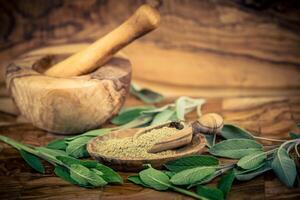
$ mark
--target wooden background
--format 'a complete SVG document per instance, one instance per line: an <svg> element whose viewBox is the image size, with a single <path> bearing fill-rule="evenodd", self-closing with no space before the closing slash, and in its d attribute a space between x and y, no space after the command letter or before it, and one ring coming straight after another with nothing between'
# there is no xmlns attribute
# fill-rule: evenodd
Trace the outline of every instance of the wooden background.
<svg viewBox="0 0 300 200"><path fill-rule="evenodd" d="M158 8L162 16L161 26L154 32L128 46L124 50L133 63L133 78L135 82L161 92L169 97L161 105L174 100L175 96L184 95L209 98L202 112L218 112L224 117L226 122L236 123L258 135L276 138L286 138L289 131L296 131L295 124L300 123L300 1L296 0L167 0L160 1L132 0L125 1L105 0L10 0L0 2L0 110L12 112L13 108L5 90L4 79L5 66L20 54L47 46L47 51L57 51L61 49L68 51L81 48L110 31L128 17L141 4L148 3ZM66 183L52 174L51 166L47 165L47 172L44 176L36 173L28 167L15 150L1 143L0 148L0 199L133 199L190 199L171 192L159 192L139 187L127 182L122 186L109 186L104 189L86 190ZM288 189L277 180L272 173L268 173L249 182L235 182L228 199L300 199L300 188ZM0 112L0 133L12 137L17 140L32 145L44 145L53 139L59 137L36 128L13 115ZM126 105L135 105L143 103L131 97L126 101ZM195 119L195 114L189 117ZM129 174L123 174L124 178Z"/></svg>
<svg viewBox="0 0 300 200"><path fill-rule="evenodd" d="M300 2L296 0L203 0L199 1L189 0L168 0L160 1L130 0L126 1L110 0L89 0L85 1L77 0L48 0L44 1L36 0L11 0L0 2L0 38L0 64L3 71L5 65L21 53L40 47L70 43L91 42L113 29L135 11L138 6L144 3L148 3L158 8L162 16L162 23L157 30L127 47L124 51L132 61L134 69L133 77L136 82L152 88L171 96L177 95L224 96L299 95L300 78Z"/></svg>

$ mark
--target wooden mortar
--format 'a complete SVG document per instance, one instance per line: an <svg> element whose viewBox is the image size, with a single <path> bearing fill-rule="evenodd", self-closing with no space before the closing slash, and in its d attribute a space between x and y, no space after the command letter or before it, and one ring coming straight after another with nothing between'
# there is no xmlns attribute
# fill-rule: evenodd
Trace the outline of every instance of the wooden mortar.
<svg viewBox="0 0 300 200"><path fill-rule="evenodd" d="M149 32L157 27L159 22L159 15L156 10L147 5L143 5L126 21L114 30L88 47L75 54L60 54L56 53L47 55L29 54L22 55L7 67L7 71L6 78L7 86L21 114L39 128L56 133L69 134L81 133L98 127L113 116L117 114L123 104L127 94L128 94L131 77L131 65L128 59L120 55L112 56L119 50L134 40Z"/></svg>

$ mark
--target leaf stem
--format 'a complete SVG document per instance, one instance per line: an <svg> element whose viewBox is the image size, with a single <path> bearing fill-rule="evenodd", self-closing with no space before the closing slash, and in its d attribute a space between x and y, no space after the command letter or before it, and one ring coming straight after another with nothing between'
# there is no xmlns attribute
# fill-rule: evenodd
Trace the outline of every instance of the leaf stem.
<svg viewBox="0 0 300 200"><path fill-rule="evenodd" d="M176 191L183 194L193 197L197 199L204 200L210 200L193 192L191 192L187 190L177 187L173 186L174 185L169 185L169 188L174 190L175 191Z"/></svg>
<svg viewBox="0 0 300 200"><path fill-rule="evenodd" d="M276 139L272 138L270 138L256 136L252 136L256 139L263 140L277 142L285 142L289 140Z"/></svg>

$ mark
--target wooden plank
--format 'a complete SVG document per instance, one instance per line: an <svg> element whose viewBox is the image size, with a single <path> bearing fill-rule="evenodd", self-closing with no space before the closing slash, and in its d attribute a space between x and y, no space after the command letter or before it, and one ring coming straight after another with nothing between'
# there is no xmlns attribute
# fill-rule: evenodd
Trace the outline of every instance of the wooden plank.
<svg viewBox="0 0 300 200"><path fill-rule="evenodd" d="M159 29L123 50L133 62L133 78L140 84L157 90L169 96L184 95L193 95L209 97L242 96L291 96L299 95L300 55L299 13L300 5L295 1L261 1L264 3L257 3L253 1L228 1L214 0L194 1L190 0L182 1L172 1L166 0L157 2L153 1L148 2L158 8L162 16L162 22ZM0 65L5 66L17 56L30 50L51 45L62 45L64 49L72 49L63 45L78 42L91 42L107 33L128 17L142 2L135 0L129 2L111 1L100 2L93 0L88 2L80 1L56 1L52 3L42 3L38 1L27 3L5 1L1 2L1 17L4 21L3 29L0 33L6 42L0 44ZM1 75L3 81L4 67L0 67Z"/></svg>
<svg viewBox="0 0 300 200"><path fill-rule="evenodd" d="M37 173L24 162L16 150L5 144L0 143L0 199L64 199L68 198L77 199L104 199L108 200L125 199L135 200L138 199L192 199L171 191L167 192L161 192L143 188L131 183L126 180L124 185L118 185L108 186L103 189L99 188L95 189L86 189L71 185L54 176L53 172L53 166L45 162L46 172L44 175ZM286 98L282 101L278 98L271 99L264 97L254 99L262 103L253 104L251 98L241 100L240 106L237 105L239 99L235 98L222 100L218 98L209 99L203 108L203 112L218 112L226 115L229 111L232 115L241 116L241 119L236 118L234 122L261 136L269 136L281 138L288 132L295 129L295 122L291 119L286 117L286 113L274 114L274 110L280 110L280 106L284 107L291 102L296 105L300 102L300 98ZM300 193L299 188L287 189L271 172L250 181L244 182L235 181L231 192L229 196L230 200L249 199L296 199L300 197ZM45 145L50 141L61 136L51 134L36 128L29 124L20 124L0 126L0 134L6 135L24 143L37 146ZM243 109L253 113L252 110L258 112L259 109L269 110L261 120L254 119L240 115ZM133 105L142 103L133 98L128 98L125 105ZM197 116L192 112L187 119L191 120L195 120ZM162 105L173 101L174 99L169 98L159 104ZM122 177L125 179L133 173L121 173ZM209 184L213 186L218 182L218 178ZM232 101L235 105L230 105ZM285 116L280 119L280 115Z"/></svg>

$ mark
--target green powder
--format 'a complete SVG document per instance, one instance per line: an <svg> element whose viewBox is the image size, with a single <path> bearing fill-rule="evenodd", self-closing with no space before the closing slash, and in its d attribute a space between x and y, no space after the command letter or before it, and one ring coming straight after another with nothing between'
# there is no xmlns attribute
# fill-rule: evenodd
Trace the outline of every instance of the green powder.
<svg viewBox="0 0 300 200"><path fill-rule="evenodd" d="M158 158L168 156L175 154L175 150L169 150L158 153L148 153L147 151L156 143L160 141L165 137L170 136L178 131L176 128L166 127L162 127L164 128L154 129L139 136L134 138L130 137L119 139L112 139L105 141L97 143L97 151L103 155L107 157L112 157L125 159L128 158L134 159L135 158L142 158L146 159L153 158Z"/></svg>

